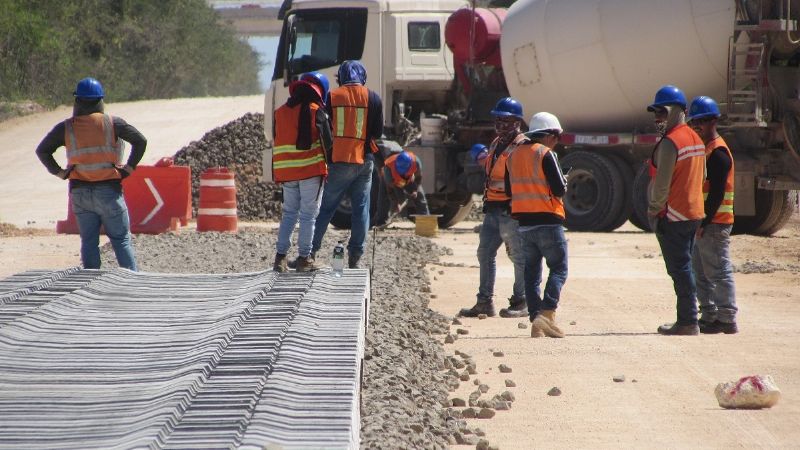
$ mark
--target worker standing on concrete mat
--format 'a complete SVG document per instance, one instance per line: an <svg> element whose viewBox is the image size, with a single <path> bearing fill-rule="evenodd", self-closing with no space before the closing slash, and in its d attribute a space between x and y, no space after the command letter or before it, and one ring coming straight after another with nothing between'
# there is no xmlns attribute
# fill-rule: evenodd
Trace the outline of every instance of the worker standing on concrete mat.
<svg viewBox="0 0 800 450"><path fill-rule="evenodd" d="M351 221L351 232L348 246L348 268L357 268L365 249L365 241L370 219L370 196L375 154L379 154L375 140L381 138L383 130L383 121L382 102L378 94L364 86L367 79L366 70L359 61L347 60L340 65L337 75L338 88L331 90L328 111L332 119L333 147L328 158L329 164L329 175L326 181L322 202L315 226L312 248L313 255L320 249L327 228L342 199L347 194L350 198L352 210Z"/></svg>
<svg viewBox="0 0 800 450"><path fill-rule="evenodd" d="M668 273L672 279L677 300L677 321L673 324L666 324L657 328L658 333L665 335L699 335L697 315L696 283L692 270L692 251L696 233L705 214L702 188L705 177L705 146L699 136L685 122L686 99L683 92L675 86L665 85L657 91L654 101L647 109L654 114L654 122L662 138L654 148L650 164L651 181L648 220L657 237Z"/></svg>
<svg viewBox="0 0 800 450"><path fill-rule="evenodd" d="M485 186L483 200L484 219L480 230L477 254L479 265L479 287L476 304L470 308L461 308L459 315L465 317L476 317L482 314L494 317L495 311L493 300L496 271L496 257L499 247L505 242L509 257L514 264L514 275L513 296L509 299L510 307L501 309L501 317L522 317L527 315L523 271L524 267L517 221L511 217L510 204L511 200L504 182L506 161L516 144L516 139L524 139L520 132L524 119L522 105L510 96L498 101L491 113L495 119L495 138L489 147L488 154L482 159L485 169ZM480 155L480 151L475 152Z"/></svg>
<svg viewBox="0 0 800 450"><path fill-rule="evenodd" d="M135 128L122 119L104 113L104 91L100 82L93 78L85 78L78 82L74 95L73 116L56 125L45 137L36 149L37 156L50 173L62 179L69 180L70 201L78 225L81 241L81 259L85 269L99 269L101 265L99 246L99 237L101 225L110 240L119 266L133 271L137 270L131 239L129 214L123 194L121 181L132 173L144 155L147 142L144 136ZM67 166L62 169L52 156L60 146L66 146ZM132 147L126 164L122 165L125 144L119 140L127 141Z"/></svg>
<svg viewBox="0 0 800 450"><path fill-rule="evenodd" d="M298 256L295 268L299 272L319 270L311 253L315 222L319 212L324 186L324 180L328 173L326 155L332 146L331 130L328 116L323 107L327 92L324 87L326 83L313 81L324 79L324 74L315 73L310 77L306 74L289 86L289 99L274 112L274 146L272 163L273 179L282 186L282 215L279 227L276 254L273 270L277 272L288 272L287 254L291 244L291 236L299 219L298 243Z"/></svg>
<svg viewBox="0 0 800 450"><path fill-rule="evenodd" d="M561 170L557 156L552 150L557 144L563 130L557 117L547 112L540 112L532 116L529 124L528 141L519 143L506 163L506 188L510 195L512 216L518 220L524 259L525 291L531 327L531 338L543 337L564 338L564 333L556 324L555 313L559 303L561 291L567 279L568 269L568 254L564 226L565 213L563 199L566 189L566 180ZM543 295L540 289L543 257L547 265L549 272Z"/></svg>
<svg viewBox="0 0 800 450"><path fill-rule="evenodd" d="M703 185L705 218L701 222L697 233L692 256L692 262L697 288L697 296L700 306L699 332L706 334L737 334L736 315L737 311L733 273L730 257L730 236L734 219L734 161L730 149L717 131L717 123L720 113L717 103L711 97L701 96L694 98L689 108L688 123L705 143L706 167L706 179Z"/></svg>
<svg viewBox="0 0 800 450"><path fill-rule="evenodd" d="M391 213L395 215L400 213L401 207L406 201L410 201L414 206L416 214L429 215L429 210L427 201L422 185L422 167L419 158L411 152L405 150L386 158L382 179L386 186L391 206Z"/></svg>

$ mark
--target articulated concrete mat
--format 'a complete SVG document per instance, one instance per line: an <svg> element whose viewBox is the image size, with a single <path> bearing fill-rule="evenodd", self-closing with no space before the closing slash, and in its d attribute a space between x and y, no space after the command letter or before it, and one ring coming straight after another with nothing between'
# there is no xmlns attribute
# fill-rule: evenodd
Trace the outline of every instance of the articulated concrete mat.
<svg viewBox="0 0 800 450"><path fill-rule="evenodd" d="M359 389L370 286L367 270L349 270L339 279L329 272L277 274L273 272L207 275L184 275L74 269L52 272L31 270L0 281L0 448L263 448L271 444L287 448L357 448L359 443Z"/></svg>

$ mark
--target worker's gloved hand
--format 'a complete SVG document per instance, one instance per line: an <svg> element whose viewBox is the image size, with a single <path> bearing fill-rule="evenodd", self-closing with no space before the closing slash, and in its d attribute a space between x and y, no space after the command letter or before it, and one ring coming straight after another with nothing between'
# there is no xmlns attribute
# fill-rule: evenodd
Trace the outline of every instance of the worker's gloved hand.
<svg viewBox="0 0 800 450"><path fill-rule="evenodd" d="M118 166L116 167L119 173L120 173L121 179L124 179L131 175L134 169L130 166L128 165L124 165L126 166Z"/></svg>
<svg viewBox="0 0 800 450"><path fill-rule="evenodd" d="M67 166L67 168L65 169L59 170L55 175L61 179L63 180L67 180L72 170L72 166Z"/></svg>

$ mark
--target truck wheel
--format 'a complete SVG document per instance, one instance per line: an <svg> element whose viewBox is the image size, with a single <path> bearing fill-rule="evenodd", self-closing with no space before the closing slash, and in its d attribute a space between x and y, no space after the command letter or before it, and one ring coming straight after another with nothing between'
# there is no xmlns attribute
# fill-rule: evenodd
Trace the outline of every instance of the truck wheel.
<svg viewBox="0 0 800 450"><path fill-rule="evenodd" d="M575 151L565 156L561 161L562 167L572 167L567 182L567 190L564 200L566 216L565 223L570 230L577 231L606 231L618 217L626 200L623 180L615 164L608 157L586 151Z"/></svg>
<svg viewBox="0 0 800 450"><path fill-rule="evenodd" d="M794 201L796 193L789 191L779 191L756 189L756 214L753 216L735 216L733 228L733 233L738 234L744 233L758 235L769 236L780 230L786 224L794 210Z"/></svg>
<svg viewBox="0 0 800 450"><path fill-rule="evenodd" d="M630 216L630 222L643 231L652 233L647 216L648 202L649 204L648 191L650 179L647 164L643 163L639 168L634 179L632 197L633 210Z"/></svg>
<svg viewBox="0 0 800 450"><path fill-rule="evenodd" d="M633 209L633 204L632 200L633 192L634 173L632 168L628 162L623 158L614 154L605 155L615 164L623 184L623 202L622 207L615 220L603 231L614 231L628 221Z"/></svg>

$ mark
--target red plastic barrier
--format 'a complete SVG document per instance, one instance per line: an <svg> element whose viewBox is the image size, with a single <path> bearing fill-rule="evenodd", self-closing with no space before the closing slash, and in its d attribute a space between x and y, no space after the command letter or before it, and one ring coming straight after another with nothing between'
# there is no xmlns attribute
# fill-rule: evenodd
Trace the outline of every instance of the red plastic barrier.
<svg viewBox="0 0 800 450"><path fill-rule="evenodd" d="M132 233L158 234L168 231L176 231L179 225L186 226L191 218L191 169L187 166L174 166L171 158L162 158L153 166L140 165L131 175L122 182L124 196L129 212ZM57 222L56 231L62 234L78 234L78 227L69 199L67 220Z"/></svg>
<svg viewBox="0 0 800 450"><path fill-rule="evenodd" d="M197 231L205 231L236 232L238 227L236 192L234 173L229 172L227 168L218 167L205 170L200 177L199 204L197 218Z"/></svg>

